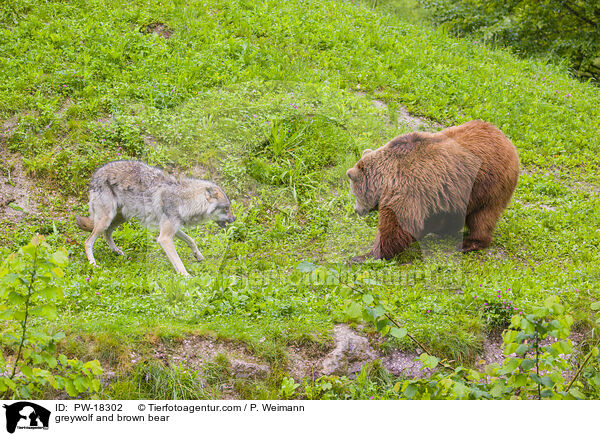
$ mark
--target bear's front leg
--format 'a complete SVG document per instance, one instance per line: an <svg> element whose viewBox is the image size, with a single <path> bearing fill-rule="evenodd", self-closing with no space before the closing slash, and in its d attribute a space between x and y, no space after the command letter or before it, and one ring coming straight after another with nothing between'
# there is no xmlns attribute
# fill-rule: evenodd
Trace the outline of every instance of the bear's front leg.
<svg viewBox="0 0 600 436"><path fill-rule="evenodd" d="M416 241L415 237L404 230L400 223L396 214L391 208L381 208L379 216L379 221L377 234L372 248L370 252L364 255L353 258L353 261L359 262L363 261L368 257L372 257L376 259L384 259L389 260L406 250L410 245Z"/></svg>

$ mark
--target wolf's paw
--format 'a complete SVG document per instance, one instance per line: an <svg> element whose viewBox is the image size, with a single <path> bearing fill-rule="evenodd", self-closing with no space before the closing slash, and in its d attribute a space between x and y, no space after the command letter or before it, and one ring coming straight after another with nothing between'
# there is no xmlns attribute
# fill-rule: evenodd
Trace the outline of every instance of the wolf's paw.
<svg viewBox="0 0 600 436"><path fill-rule="evenodd" d="M197 261L199 262L204 260L204 256L199 252L195 252L194 255Z"/></svg>

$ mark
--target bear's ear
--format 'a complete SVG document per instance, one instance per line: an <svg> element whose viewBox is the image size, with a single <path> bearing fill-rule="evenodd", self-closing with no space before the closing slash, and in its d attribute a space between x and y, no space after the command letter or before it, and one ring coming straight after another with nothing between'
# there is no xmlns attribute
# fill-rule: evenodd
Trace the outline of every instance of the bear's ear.
<svg viewBox="0 0 600 436"><path fill-rule="evenodd" d="M346 173L350 180L355 181L358 179L359 171L356 167L351 167Z"/></svg>
<svg viewBox="0 0 600 436"><path fill-rule="evenodd" d="M367 149L363 151L362 156L363 157L368 154L372 152L374 150L370 149Z"/></svg>

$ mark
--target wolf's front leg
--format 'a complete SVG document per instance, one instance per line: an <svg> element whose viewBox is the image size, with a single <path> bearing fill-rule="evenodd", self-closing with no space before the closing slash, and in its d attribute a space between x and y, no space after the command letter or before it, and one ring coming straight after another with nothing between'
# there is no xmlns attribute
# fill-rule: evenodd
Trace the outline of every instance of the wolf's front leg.
<svg viewBox="0 0 600 436"><path fill-rule="evenodd" d="M161 246L175 269L178 273L188 277L189 275L176 251L173 239L177 231L175 226L171 221L166 221L160 224L160 234L157 241Z"/></svg>
<svg viewBox="0 0 600 436"><path fill-rule="evenodd" d="M179 228L175 234L176 237L186 243L190 249L197 260L197 261L201 261L204 260L204 257L199 250L195 242L191 237L181 230Z"/></svg>

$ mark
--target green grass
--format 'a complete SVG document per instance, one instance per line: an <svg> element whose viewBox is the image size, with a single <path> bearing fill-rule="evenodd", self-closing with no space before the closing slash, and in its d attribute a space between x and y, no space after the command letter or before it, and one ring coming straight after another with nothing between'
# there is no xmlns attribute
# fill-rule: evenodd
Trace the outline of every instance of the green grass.
<svg viewBox="0 0 600 436"><path fill-rule="evenodd" d="M128 349L152 350L154 336L166 341L193 333L237 341L274 369L274 379L265 384L237 386L241 396L277 397L276 383L288 370L290 345L326 349L334 323L347 321L346 300L333 285L303 282L297 265L304 260L346 273L367 274L382 282L397 309L395 316L438 354L468 363L474 360L491 328L482 300L491 301L500 289L522 311L556 293L567 303L582 328L587 327L589 301L598 300L600 271L599 157L600 97L596 88L577 81L555 65L513 58L508 52L488 49L430 28L406 8L340 1L246 1L136 2L77 0L65 3L14 0L0 8L0 119L14 123L0 138L6 148L20 155L40 191L38 214L2 223L0 254L4 256L38 232L47 234L50 243L69 246L71 262L64 284L67 297L54 327L96 345L86 352L114 368L124 368L121 380L106 394L115 398L190 398L219 397L218 390L198 385L186 368L167 369L150 362L153 384L142 383L141 370L127 365ZM345 172L367 147L374 148L409 129L394 123L399 105L447 126L478 118L497 124L516 144L524 170L513 201L498 225L490 250L465 256L425 255L403 264L380 261L349 267L345 261L368 248L375 233L376 217L356 218ZM86 185L95 166L118 158L136 158L193 175L215 178L230 196L238 219L225 233L210 225L190 231L207 260L197 264L183 243L177 248L193 279L177 278L151 232L132 222L114 233L126 256L117 259L100 240L96 245L97 270L88 266L81 246L86 237L73 223L72 213L87 213ZM169 40L146 31L148 24L164 22L173 32ZM386 101L387 108L379 109L372 104L373 97ZM408 341L386 345L412 349ZM72 353L84 351L73 342Z"/></svg>

